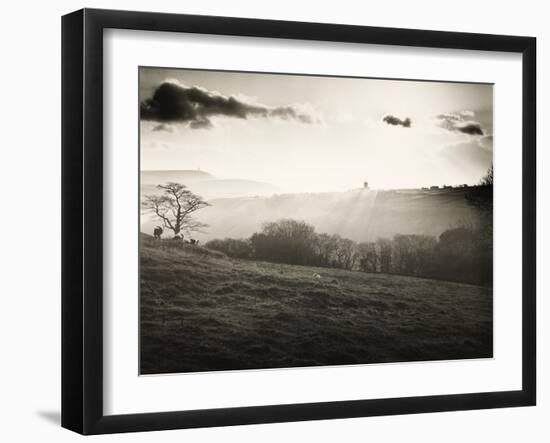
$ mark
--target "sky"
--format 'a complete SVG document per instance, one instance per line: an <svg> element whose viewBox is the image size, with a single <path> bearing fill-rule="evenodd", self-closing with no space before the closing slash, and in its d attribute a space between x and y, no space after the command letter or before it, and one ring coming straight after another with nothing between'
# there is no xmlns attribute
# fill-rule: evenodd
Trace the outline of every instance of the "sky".
<svg viewBox="0 0 550 443"><path fill-rule="evenodd" d="M140 68L140 150L142 170L201 169L219 178L255 180L269 183L286 192L338 192L358 188L367 180L373 189L397 189L441 185L476 184L492 164L493 138L493 85L375 79L153 68Z"/></svg>

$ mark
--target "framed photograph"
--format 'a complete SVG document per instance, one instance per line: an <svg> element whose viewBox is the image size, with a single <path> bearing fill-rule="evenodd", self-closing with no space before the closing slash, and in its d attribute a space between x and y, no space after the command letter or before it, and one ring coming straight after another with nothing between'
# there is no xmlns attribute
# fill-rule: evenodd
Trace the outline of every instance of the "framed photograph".
<svg viewBox="0 0 550 443"><path fill-rule="evenodd" d="M536 405L536 396L536 165L535 38L233 18L84 9L62 17L62 159L63 163L62 426L83 434L94 434Z"/></svg>

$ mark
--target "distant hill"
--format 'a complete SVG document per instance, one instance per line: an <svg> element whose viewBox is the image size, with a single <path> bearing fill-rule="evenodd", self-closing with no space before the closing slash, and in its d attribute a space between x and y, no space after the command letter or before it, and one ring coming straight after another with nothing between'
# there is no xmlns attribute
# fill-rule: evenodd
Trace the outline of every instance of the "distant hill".
<svg viewBox="0 0 550 443"><path fill-rule="evenodd" d="M142 195L153 194L158 193L157 185L171 181L185 184L190 190L206 199L233 198L240 197L273 195L274 193L279 192L278 188L268 183L250 180L238 179L220 179L206 172L197 170L177 170L172 171L142 171L141 176L141 185Z"/></svg>
<svg viewBox="0 0 550 443"><path fill-rule="evenodd" d="M391 191L359 190L345 192L286 194L256 197L220 198L208 199L212 206L196 212L196 218L209 225L204 234L194 233L194 237L204 241L214 238L245 238L260 230L263 223L284 218L303 220L313 225L318 233L338 234L359 242L374 240L379 237L392 237L396 234L420 234L438 236L445 230L467 223L475 223L479 216L478 211L466 202L465 195L469 187L455 189L423 190L395 190ZM142 231L150 233L157 222L145 216L142 220Z"/></svg>
<svg viewBox="0 0 550 443"><path fill-rule="evenodd" d="M214 179L212 180L206 180L199 183L193 183L190 187L194 192L199 194L204 198L210 199L231 198L253 196L269 196L279 191L278 188L267 183L249 180L235 179Z"/></svg>
<svg viewBox="0 0 550 443"><path fill-rule="evenodd" d="M151 185L155 186L158 184L170 181L183 183L187 183L215 179L212 175L204 171L198 170L146 170L141 172L141 185Z"/></svg>

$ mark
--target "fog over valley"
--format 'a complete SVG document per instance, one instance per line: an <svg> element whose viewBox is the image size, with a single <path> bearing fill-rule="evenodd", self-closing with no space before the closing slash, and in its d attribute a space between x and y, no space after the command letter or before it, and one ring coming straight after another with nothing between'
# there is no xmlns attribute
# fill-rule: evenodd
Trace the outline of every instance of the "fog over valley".
<svg viewBox="0 0 550 443"><path fill-rule="evenodd" d="M209 225L200 232L194 232L191 237L204 241L216 238L245 238L260 230L263 223L275 220L289 218L302 220L314 226L317 232L336 234L357 241L373 241L380 237L392 237L396 234L416 234L437 236L444 231L461 223L476 223L478 214L475 208L468 204L464 196L468 188L393 190L379 190L359 188L343 192L305 193L277 193L278 187L266 183L236 179L219 179L204 171L141 171L141 196L159 193L154 183L174 181L184 183L191 191L200 195L212 205L202 209L196 214L200 221ZM141 213L141 232L151 233L158 222L150 213Z"/></svg>

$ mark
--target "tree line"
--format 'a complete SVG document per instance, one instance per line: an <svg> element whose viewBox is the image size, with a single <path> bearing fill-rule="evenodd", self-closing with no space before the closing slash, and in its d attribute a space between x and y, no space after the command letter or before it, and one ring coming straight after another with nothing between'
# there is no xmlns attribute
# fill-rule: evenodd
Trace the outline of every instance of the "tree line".
<svg viewBox="0 0 550 443"><path fill-rule="evenodd" d="M380 238L371 242L356 242L336 234L316 233L314 227L302 221L290 219L285 219L264 224L261 231L246 239L217 239L207 242L206 247L221 251L232 257L298 265L338 268L353 271L389 273L441 279L490 286L492 282L492 251L487 246L483 232L479 227L463 226L447 230L438 237L423 235L409 235L399 234L390 239Z"/></svg>
<svg viewBox="0 0 550 443"><path fill-rule="evenodd" d="M479 217L477 223L449 228L437 237L433 236L409 234L399 234L391 238L379 238L375 241L359 242L334 234L316 233L314 227L303 221L286 219L264 224L260 232L253 234L249 239L218 239L207 242L206 246L223 252L232 257L267 261L297 265L328 267L374 273L390 273L440 279L488 286L492 286L493 275L493 171L492 165L478 185L472 188L465 196L467 202L478 209Z"/></svg>

